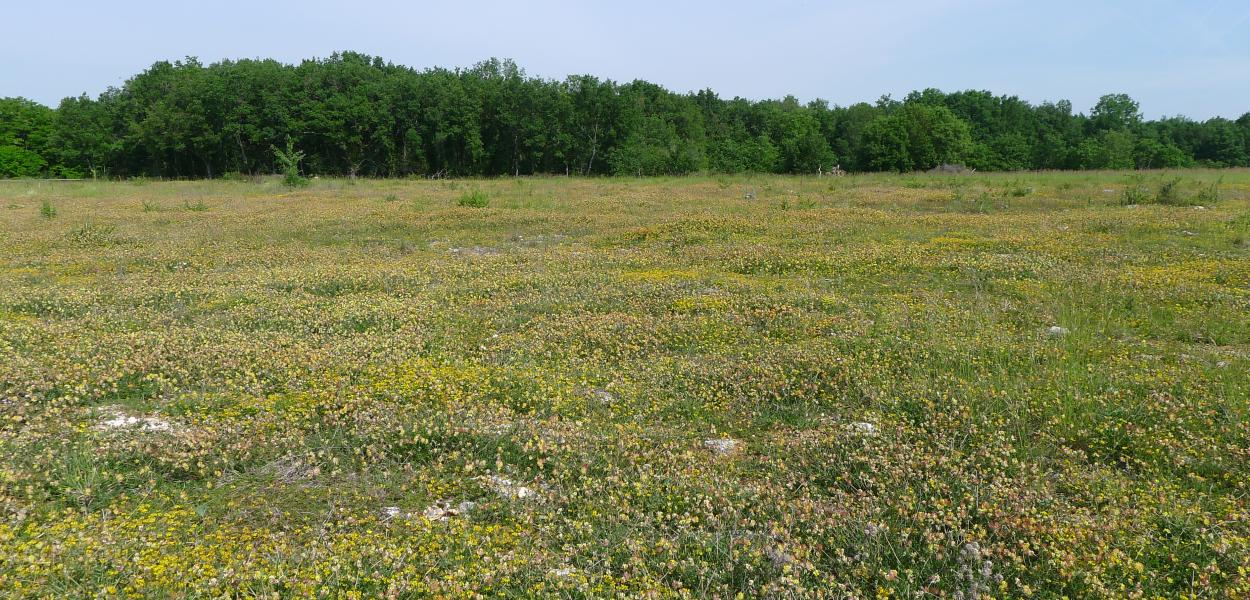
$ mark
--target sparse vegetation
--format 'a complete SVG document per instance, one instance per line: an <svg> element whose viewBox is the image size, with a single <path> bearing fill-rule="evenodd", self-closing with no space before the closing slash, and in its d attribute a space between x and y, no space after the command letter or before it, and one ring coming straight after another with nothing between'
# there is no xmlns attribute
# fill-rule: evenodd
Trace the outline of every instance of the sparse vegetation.
<svg viewBox="0 0 1250 600"><path fill-rule="evenodd" d="M1250 172L1190 170L1131 181L1147 198L1123 206L1123 173L850 175L835 186L817 177L565 178L321 182L292 199L283 187L211 181L61 182L49 193L1 186L0 266L0 591L12 597L156 598L546 597L561 598L1238 598L1250 596L1250 246ZM1178 177L1176 204L1158 204L1160 185ZM139 206L211 206L212 210L138 211ZM48 197L64 210L59 220L39 216ZM1182 206L1217 185L1220 201ZM465 210L463 198L489 199L490 210Z"/></svg>
<svg viewBox="0 0 1250 600"><path fill-rule="evenodd" d="M1207 182L1195 182L1187 183L1184 177L1159 175L1153 192L1149 189L1146 177L1140 174L1132 177L1122 191L1120 201L1121 205L1139 205L1154 204L1170 206L1185 206L1214 204L1219 201L1219 187L1223 177Z"/></svg>

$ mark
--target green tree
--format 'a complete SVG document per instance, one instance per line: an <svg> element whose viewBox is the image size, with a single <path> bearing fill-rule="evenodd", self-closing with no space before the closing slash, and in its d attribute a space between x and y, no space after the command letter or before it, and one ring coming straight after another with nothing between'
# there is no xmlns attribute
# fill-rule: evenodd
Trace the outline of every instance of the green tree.
<svg viewBox="0 0 1250 600"><path fill-rule="evenodd" d="M1123 131L1135 129L1142 122L1142 116L1139 109L1139 104L1126 94L1109 94L1101 96L1092 111L1090 123L1094 131Z"/></svg>
<svg viewBox="0 0 1250 600"><path fill-rule="evenodd" d="M877 118L867 124L862 133L861 156L858 163L870 170L907 172L914 169L914 165L909 148L909 137L905 122L901 117L894 115L886 115Z"/></svg>
<svg viewBox="0 0 1250 600"><path fill-rule="evenodd" d="M1234 166L1250 164L1250 116L1197 122L1179 116L1145 122L1137 103L1125 94L1104 95L1087 116L1073 113L1070 102L1032 104L979 89L947 93L933 88L839 108L822 101L721 99L711 89L683 95L641 80L622 85L583 74L556 82L531 77L509 60L490 59L465 70L432 69L419 71L352 51L290 65L271 60L225 61L206 65L193 58L158 63L94 99L84 96L64 99L55 110L21 98L0 99L0 140L9 172L62 176L89 174L212 177L231 171L258 173L280 169L270 148L292 138L305 153L304 171L347 176L578 174L683 174L700 170L807 173L839 164L850 170L918 170L944 163L961 163L987 170L1154 167L1191 165Z"/></svg>
<svg viewBox="0 0 1250 600"><path fill-rule="evenodd" d="M0 149L0 177L35 177L41 175L48 163L38 154L14 145L2 145Z"/></svg>
<svg viewBox="0 0 1250 600"><path fill-rule="evenodd" d="M0 98L0 147L6 148L1 157L0 176L23 177L40 175L45 171L56 148L50 145L56 117L55 110L25 98Z"/></svg>
<svg viewBox="0 0 1250 600"><path fill-rule="evenodd" d="M1199 139L1195 152L1195 158L1210 166L1225 167L1246 166L1250 164L1244 130L1235 122L1220 118L1213 118L1203 123L1200 130Z"/></svg>
<svg viewBox="0 0 1250 600"><path fill-rule="evenodd" d="M864 162L874 169L905 171L930 169L942 164L963 163L973 148L968 125L945 107L918 103L909 103L873 121L864 132Z"/></svg>
<svg viewBox="0 0 1250 600"><path fill-rule="evenodd" d="M107 173L109 161L119 149L118 137L113 128L114 119L110 112L111 92L101 96L101 100L93 100L85 95L67 98L61 102L56 112L57 116L51 143L57 150L59 163L63 175L74 176L80 175L101 176Z"/></svg>
<svg viewBox="0 0 1250 600"><path fill-rule="evenodd" d="M1137 138L1132 132L1109 130L1103 132L1100 136L1088 138L1082 142L1077 151L1080 167L1087 169L1134 169L1136 165L1134 152L1137 144Z"/></svg>

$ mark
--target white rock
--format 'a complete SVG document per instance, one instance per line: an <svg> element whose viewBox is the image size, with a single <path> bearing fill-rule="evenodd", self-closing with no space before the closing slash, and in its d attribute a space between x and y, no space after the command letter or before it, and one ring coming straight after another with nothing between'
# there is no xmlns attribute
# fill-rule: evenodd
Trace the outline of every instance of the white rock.
<svg viewBox="0 0 1250 600"><path fill-rule="evenodd" d="M383 516L388 519L392 519L397 517L401 515L401 511L399 507L395 506L389 506L383 508L382 512Z"/></svg>
<svg viewBox="0 0 1250 600"><path fill-rule="evenodd" d="M718 455L727 455L735 451L740 443L736 440L720 438L703 440L703 444L705 448Z"/></svg>
<svg viewBox="0 0 1250 600"><path fill-rule="evenodd" d="M141 431L160 432L165 432L173 430L172 424L160 418L147 416L134 416L123 413L121 409L116 407L106 408L106 413L110 418L100 422L97 426L98 429L116 430L121 429L137 429Z"/></svg>
<svg viewBox="0 0 1250 600"><path fill-rule="evenodd" d="M1069 329L1057 325L1048 328L1047 333L1050 337L1057 337L1065 335L1071 332Z"/></svg>
<svg viewBox="0 0 1250 600"><path fill-rule="evenodd" d="M567 567L562 568L553 569L549 572L554 576L563 578L564 577L569 577L575 572L574 569Z"/></svg>
<svg viewBox="0 0 1250 600"><path fill-rule="evenodd" d="M446 521L455 517L463 516L476 507L476 503L468 501L464 501L453 507L449 501L438 501L424 510L422 516L432 521Z"/></svg>
<svg viewBox="0 0 1250 600"><path fill-rule="evenodd" d="M491 475L486 478L489 485L501 496L511 499L525 499L535 496L536 492L532 489L526 486L520 485L513 481L496 475Z"/></svg>
<svg viewBox="0 0 1250 600"><path fill-rule="evenodd" d="M848 427L852 431L865 434L875 434L877 431L877 427L874 423L863 421L865 422L854 422L849 424Z"/></svg>

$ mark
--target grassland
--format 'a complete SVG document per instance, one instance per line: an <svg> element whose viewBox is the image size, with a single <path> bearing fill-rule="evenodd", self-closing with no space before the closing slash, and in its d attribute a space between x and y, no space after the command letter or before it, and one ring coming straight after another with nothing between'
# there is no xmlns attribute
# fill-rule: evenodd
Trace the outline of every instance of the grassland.
<svg viewBox="0 0 1250 600"><path fill-rule="evenodd" d="M584 597L1215 598L1250 597L1250 171L1192 172L1161 194L1173 175L1077 174L646 179L316 182L294 191L275 182L0 182L0 592L10 597Z"/></svg>

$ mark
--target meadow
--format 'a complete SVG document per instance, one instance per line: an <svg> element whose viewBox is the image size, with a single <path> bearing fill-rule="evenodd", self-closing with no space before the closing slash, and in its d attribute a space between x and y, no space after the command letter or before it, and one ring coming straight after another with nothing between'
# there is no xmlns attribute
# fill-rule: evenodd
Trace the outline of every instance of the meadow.
<svg viewBox="0 0 1250 600"><path fill-rule="evenodd" d="M817 597L842 598L1240 598L1250 588L1250 170L1170 172L628 178L511 178L476 180L319 180L291 189L275 178L204 181L0 181L0 595L16 598Z"/></svg>

